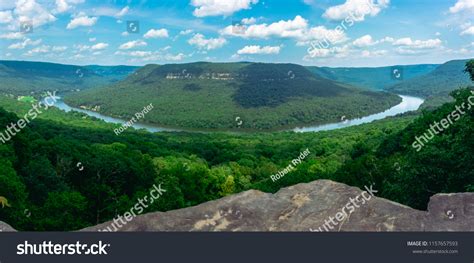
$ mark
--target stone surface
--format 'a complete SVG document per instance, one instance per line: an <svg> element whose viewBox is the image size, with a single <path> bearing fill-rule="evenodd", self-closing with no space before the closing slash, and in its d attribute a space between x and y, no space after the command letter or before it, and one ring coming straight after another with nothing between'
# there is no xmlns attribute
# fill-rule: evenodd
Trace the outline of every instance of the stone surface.
<svg viewBox="0 0 474 263"><path fill-rule="evenodd" d="M1 221L0 222L0 232L14 232L17 230L15 230L9 225Z"/></svg>
<svg viewBox="0 0 474 263"><path fill-rule="evenodd" d="M362 194L363 190L327 180L320 180L309 183L300 184L285 188L274 194L251 190L192 207L165 212L157 212L141 215L119 228L118 231L314 231L318 230L325 231L323 225L331 217L335 218L351 200ZM359 207L355 207L352 213L345 209L348 216L344 217L340 222L335 219L336 225L331 225L333 229L326 228L330 231L474 231L474 193L459 193L457 194L438 194L431 197L428 207L428 211L420 211L382 198L372 197L363 204L358 203ZM81 231L95 231L102 230L108 227L112 228L111 221L100 225L87 228ZM0 221L0 228L4 231L15 231L8 225ZM377 186L372 186L375 191Z"/></svg>
<svg viewBox="0 0 474 263"><path fill-rule="evenodd" d="M363 193L361 189L327 180L319 180L310 183L300 184L285 188L274 194L251 190L196 206L172 211L151 213L139 216L119 229L119 231L315 231L319 229L325 231L323 226L330 216L334 218L350 202L350 198L355 198ZM474 193L461 193L457 194L437 194L432 197L429 204L428 211L420 211L382 198L372 197L363 204L358 203L359 207L355 207L352 213L345 209L347 216L340 221L332 220L338 224L331 224L332 228L326 227L329 231L474 231ZM107 228L113 222L108 222L100 225L84 229L83 231L95 231Z"/></svg>

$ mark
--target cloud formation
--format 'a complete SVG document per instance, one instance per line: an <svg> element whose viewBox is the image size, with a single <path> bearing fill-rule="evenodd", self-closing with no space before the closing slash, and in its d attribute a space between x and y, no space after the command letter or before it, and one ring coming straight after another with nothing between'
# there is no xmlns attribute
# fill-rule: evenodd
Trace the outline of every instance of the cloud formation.
<svg viewBox="0 0 474 263"><path fill-rule="evenodd" d="M259 0L192 0L190 4L196 8L193 12L193 15L197 17L216 16L227 16L231 15L236 12L245 9L250 9L252 4L257 4Z"/></svg>
<svg viewBox="0 0 474 263"><path fill-rule="evenodd" d="M264 46L262 47L258 45L252 45L250 46L246 46L243 48L237 51L237 54L241 55L246 54L279 54L281 47L279 46Z"/></svg>
<svg viewBox="0 0 474 263"><path fill-rule="evenodd" d="M333 6L329 8L324 12L323 17L332 20L343 20L348 17L352 17L356 21L364 21L366 15L375 16L380 13L381 10L388 7L390 0L346 0L346 2L340 5Z"/></svg>
<svg viewBox="0 0 474 263"><path fill-rule="evenodd" d="M98 19L97 17L90 17L85 14L86 13L81 12L69 22L66 28L69 29L74 29L81 26L88 27L95 25Z"/></svg>
<svg viewBox="0 0 474 263"><path fill-rule="evenodd" d="M216 49L221 47L227 43L226 39L222 38L223 37L216 38L212 38L206 39L204 35L197 33L192 38L188 40L188 44L196 46L200 49L204 49L209 50Z"/></svg>

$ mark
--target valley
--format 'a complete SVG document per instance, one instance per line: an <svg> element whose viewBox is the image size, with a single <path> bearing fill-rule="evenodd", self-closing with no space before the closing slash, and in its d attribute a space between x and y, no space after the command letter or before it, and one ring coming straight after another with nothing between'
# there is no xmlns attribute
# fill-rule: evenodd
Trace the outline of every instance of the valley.
<svg viewBox="0 0 474 263"><path fill-rule="evenodd" d="M4 196L12 207L0 210L0 218L18 230L44 231L49 230L67 231L81 229L106 222L127 210L154 185L162 184L167 193L143 212L169 211L193 206L252 189L273 193L284 187L326 179L362 188L366 185L377 184L378 196L424 211L433 193L470 192L474 191L472 151L473 114L472 109L440 136L434 139L419 152L412 148L412 142L434 122L442 119L471 95L471 87L451 91L452 99L427 111L417 110L425 99L384 92L376 92L329 80L292 64L196 63L183 69L183 65L145 66L108 85L105 76L100 82L106 84L79 91L64 88L60 91L66 98L42 113L9 141L0 145L0 189L10 189ZM31 102L40 99L36 85L25 91L23 84L11 82L8 89L0 95L0 128L16 122L31 109ZM288 123L288 112L301 108L324 115L312 126L313 119L308 119L309 127L294 128L306 123L304 117ZM206 119L215 130L184 130L192 121L190 116ZM175 130L154 124L164 112L179 124ZM117 135L116 130L138 112L145 123L134 123L134 128L125 129ZM271 176L285 170L298 157L298 164L274 181ZM230 119L226 122L210 122L213 115L219 120ZM207 108L201 108L203 102L214 103ZM25 208L31 212L31 217L24 217ZM287 121L279 126L280 122L279 113ZM236 127L237 120L242 121L242 128ZM257 68L262 79L255 79ZM253 119L254 126L244 123ZM268 122L257 122L259 116ZM256 116L244 115L246 110ZM163 111L163 103L170 108ZM249 72L244 69L253 64ZM282 131L272 131L276 126ZM310 153L301 158L303 152Z"/></svg>
<svg viewBox="0 0 474 263"><path fill-rule="evenodd" d="M271 131L289 129L297 127L324 124L340 121L341 117L356 118L384 111L400 103L400 97L384 92L370 91L326 79L312 73L304 67L293 64L237 63L199 63L190 64L148 65L118 83L99 89L95 89L65 96L64 101L72 106L90 109L100 106L100 113L117 118L128 119L144 104L154 103L156 109L147 116L146 122L172 128L215 130ZM242 125L237 125L235 118L242 119ZM122 102L120 98L127 98L127 102Z"/></svg>

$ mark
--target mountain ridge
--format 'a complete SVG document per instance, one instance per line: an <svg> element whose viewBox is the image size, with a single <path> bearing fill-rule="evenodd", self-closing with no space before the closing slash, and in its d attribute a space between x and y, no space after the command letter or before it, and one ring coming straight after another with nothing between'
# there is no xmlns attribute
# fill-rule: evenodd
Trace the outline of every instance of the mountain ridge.
<svg viewBox="0 0 474 263"><path fill-rule="evenodd" d="M73 92L84 89L94 88L113 83L122 79L138 68L131 66L99 66L93 65L87 66L83 66L46 62L6 60L0 60L0 91L7 94L11 94L15 96L23 96L30 95L34 97L39 98L42 93L49 91L58 91L62 93Z"/></svg>

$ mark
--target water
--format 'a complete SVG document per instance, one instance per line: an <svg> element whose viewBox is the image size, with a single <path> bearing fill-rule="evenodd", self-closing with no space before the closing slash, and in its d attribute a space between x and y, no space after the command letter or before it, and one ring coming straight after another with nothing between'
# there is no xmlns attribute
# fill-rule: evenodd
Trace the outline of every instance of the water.
<svg viewBox="0 0 474 263"><path fill-rule="evenodd" d="M294 128L293 131L298 132L312 132L333 130L372 122L373 121L382 119L390 116L394 116L398 114L417 110L424 101L423 99L410 96L399 95L402 99L401 103L383 112L352 120L346 120L344 119L340 122L328 124ZM66 112L73 111L81 112L93 117L103 120L108 123L122 124L127 122L127 120L106 116L96 112L73 107L68 105L57 96L57 101L54 106ZM176 131L186 131L184 130L167 128L152 124L134 123L132 126L137 129L145 129L151 132Z"/></svg>
<svg viewBox="0 0 474 263"><path fill-rule="evenodd" d="M74 111L84 113L88 115L102 120L108 123L123 124L130 120L126 120L103 115L93 111L72 107L66 104L60 97L56 97L57 99L56 103L53 105L57 108L66 112ZM135 123L131 126L137 129L145 129L148 131L152 132L175 131L182 131L180 130L161 127L151 124Z"/></svg>
<svg viewBox="0 0 474 263"><path fill-rule="evenodd" d="M402 99L401 103L385 111L360 118L351 120L345 120L344 118L342 122L328 124L297 128L293 129L293 131L298 132L309 132L326 131L331 130L368 123L386 118L387 117L394 116L398 114L417 110L424 101L423 99L415 97L409 96L399 95Z"/></svg>

